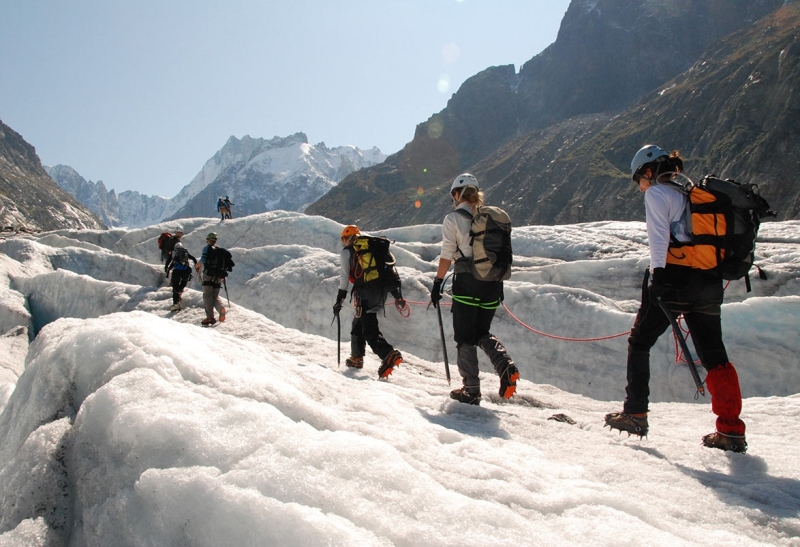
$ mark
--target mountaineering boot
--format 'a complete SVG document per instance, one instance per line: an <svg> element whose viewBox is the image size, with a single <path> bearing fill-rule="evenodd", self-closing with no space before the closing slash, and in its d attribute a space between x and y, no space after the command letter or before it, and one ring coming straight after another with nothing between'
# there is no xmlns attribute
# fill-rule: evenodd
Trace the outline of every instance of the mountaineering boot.
<svg viewBox="0 0 800 547"><path fill-rule="evenodd" d="M201 323L202 326L208 326L212 325L216 323L216 319L212 318L207 318L201 321Z"/></svg>
<svg viewBox="0 0 800 547"><path fill-rule="evenodd" d="M385 378L392 374L394 367L399 366L403 361L401 353L394 348L383 360L378 372L379 378Z"/></svg>
<svg viewBox="0 0 800 547"><path fill-rule="evenodd" d="M702 444L707 447L716 448L727 451L732 451L738 453L745 453L748 446L744 435L730 435L717 432L703 436Z"/></svg>
<svg viewBox="0 0 800 547"><path fill-rule="evenodd" d="M481 392L470 391L465 387L457 389L450 392L450 398L462 403L474 405L479 405L481 400Z"/></svg>
<svg viewBox="0 0 800 547"><path fill-rule="evenodd" d="M170 307L170 311L178 311L182 309L180 302L176 303L175 303Z"/></svg>
<svg viewBox="0 0 800 547"><path fill-rule="evenodd" d="M223 307L220 311L219 316L219 322L224 322L226 318L226 308Z"/></svg>
<svg viewBox="0 0 800 547"><path fill-rule="evenodd" d="M516 382L520 377L520 373L514 364L509 362L498 372L500 379L500 388L499 393L502 398L507 399L512 397L516 389Z"/></svg>
<svg viewBox="0 0 800 547"><path fill-rule="evenodd" d="M637 435L641 438L648 434L648 421L646 413L640 414L628 414L621 412L610 413L605 416L605 424L611 428Z"/></svg>
<svg viewBox="0 0 800 547"><path fill-rule="evenodd" d="M359 357L352 356L346 359L346 366L354 368L359 369L363 368L363 356Z"/></svg>

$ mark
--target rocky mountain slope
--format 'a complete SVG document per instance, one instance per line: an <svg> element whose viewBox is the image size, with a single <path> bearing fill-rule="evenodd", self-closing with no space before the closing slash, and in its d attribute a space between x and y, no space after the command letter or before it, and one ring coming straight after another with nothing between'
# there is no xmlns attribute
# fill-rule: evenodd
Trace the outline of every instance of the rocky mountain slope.
<svg viewBox="0 0 800 547"><path fill-rule="evenodd" d="M28 230L32 231L68 228L78 229L83 228L96 229L104 227L98 218L74 198L57 186L44 170L33 146L26 142L21 135L0 121L0 226L4 230Z"/></svg>
<svg viewBox="0 0 800 547"><path fill-rule="evenodd" d="M489 68L466 81L443 110L418 126L413 141L382 164L353 174L306 210L343 222L359 222L367 229L439 221L450 205L445 187L461 171L470 170L479 176L492 202L505 204L517 223L562 223L641 216L640 205L628 203L632 185L623 185L631 155L643 144L655 141L689 154L692 168L721 171L721 164L741 178L767 184L778 170L739 159L751 153L749 139L786 133L796 115L793 54L797 5L779 0L699 0L692 2L658 2L651 0L573 0L564 18L557 41L514 73L513 66ZM773 156L775 167L793 159ZM766 99L778 101L767 113ZM768 119L777 127L758 125ZM784 61L779 71L779 58L785 49Z"/></svg>

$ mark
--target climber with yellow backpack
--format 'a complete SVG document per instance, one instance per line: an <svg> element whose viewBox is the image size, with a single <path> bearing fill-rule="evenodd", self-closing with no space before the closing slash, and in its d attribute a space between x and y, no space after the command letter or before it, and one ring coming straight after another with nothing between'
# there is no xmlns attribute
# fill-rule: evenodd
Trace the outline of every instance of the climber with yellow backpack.
<svg viewBox="0 0 800 547"><path fill-rule="evenodd" d="M357 226L349 225L343 229L340 239L343 247L340 256L341 267L339 288L333 310L337 317L348 294L349 285L353 284L352 297L354 313L351 329L351 355L346 361L346 366L358 369L362 368L367 343L382 361L378 371L379 378L387 378L403 360L401 353L386 341L379 327L377 314L384 309L387 294L391 293L398 309L405 309L407 305L402 296L400 279L395 268L395 258L389 250L390 241L386 238L362 235Z"/></svg>

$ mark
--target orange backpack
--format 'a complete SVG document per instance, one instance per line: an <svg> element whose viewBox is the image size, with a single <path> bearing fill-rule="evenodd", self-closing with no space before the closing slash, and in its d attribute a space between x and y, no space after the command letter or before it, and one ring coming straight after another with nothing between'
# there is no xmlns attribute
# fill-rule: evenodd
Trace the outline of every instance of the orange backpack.
<svg viewBox="0 0 800 547"><path fill-rule="evenodd" d="M714 175L708 175L697 184L688 186L687 228L692 237L690 242L679 242L672 238L666 260L668 264L688 266L697 269L716 272L722 279L733 280L745 277L748 293L750 289L748 273L755 259L755 244L762 217L776 216L767 202L758 193L758 185L719 179ZM766 277L759 268L760 277Z"/></svg>

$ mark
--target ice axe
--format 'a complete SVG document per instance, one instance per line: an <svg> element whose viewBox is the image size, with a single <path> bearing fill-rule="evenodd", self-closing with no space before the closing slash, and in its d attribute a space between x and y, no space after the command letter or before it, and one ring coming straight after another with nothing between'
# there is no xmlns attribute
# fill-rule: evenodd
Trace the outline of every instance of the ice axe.
<svg viewBox="0 0 800 547"><path fill-rule="evenodd" d="M446 342L444 334L443 323L440 306L441 305L437 304L433 307L436 307L438 320L440 336L442 343L444 363L445 365L446 378L449 386L451 382L451 378L448 359L447 354L446 346ZM430 307L431 303L427 306Z"/></svg>
<svg viewBox="0 0 800 547"><path fill-rule="evenodd" d="M693 358L682 332L679 327L676 319L672 312L662 300L659 296L657 300L659 306L665 314L669 321L676 339L677 338L685 357L691 374L697 388L697 392L705 397L705 389L701 380Z"/></svg>
<svg viewBox="0 0 800 547"><path fill-rule="evenodd" d="M341 329L340 318L339 313L334 313L334 319L337 323L337 367L340 367L341 359ZM333 325L333 319L332 322Z"/></svg>
<svg viewBox="0 0 800 547"><path fill-rule="evenodd" d="M222 278L223 280L223 284L225 291L226 297L228 304L229 309L231 305L230 303L227 286L226 282L226 278Z"/></svg>
<svg viewBox="0 0 800 547"><path fill-rule="evenodd" d="M443 355L445 366L446 378L449 386L451 382L451 378L448 359L447 355L446 344L444 333L443 324L440 306L436 305L438 319L440 336L442 341L443 351Z"/></svg>

